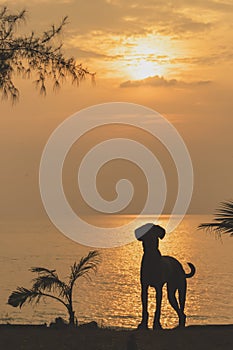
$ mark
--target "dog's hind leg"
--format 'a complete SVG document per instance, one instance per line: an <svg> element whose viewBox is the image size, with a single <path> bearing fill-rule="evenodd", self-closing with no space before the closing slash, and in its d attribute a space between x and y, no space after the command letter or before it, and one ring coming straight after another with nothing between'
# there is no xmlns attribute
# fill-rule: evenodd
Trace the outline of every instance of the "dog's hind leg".
<svg viewBox="0 0 233 350"><path fill-rule="evenodd" d="M148 309L148 285L144 284L142 284L141 287L141 293L142 311L142 320L140 324L138 325L137 329L148 329Z"/></svg>
<svg viewBox="0 0 233 350"><path fill-rule="evenodd" d="M183 311L181 310L179 306L175 295L177 288L169 285L167 285L168 299L171 305L176 312L179 318L179 326L181 327L185 325L185 318L186 318Z"/></svg>
<svg viewBox="0 0 233 350"><path fill-rule="evenodd" d="M158 287L156 287L156 309L154 318L153 327L154 330L158 329L162 329L160 322L161 309L162 295L162 285Z"/></svg>
<svg viewBox="0 0 233 350"><path fill-rule="evenodd" d="M185 278L180 285L178 290L179 294L179 300L181 315L179 325L184 328L186 320L186 316L184 312L186 297L187 283Z"/></svg>

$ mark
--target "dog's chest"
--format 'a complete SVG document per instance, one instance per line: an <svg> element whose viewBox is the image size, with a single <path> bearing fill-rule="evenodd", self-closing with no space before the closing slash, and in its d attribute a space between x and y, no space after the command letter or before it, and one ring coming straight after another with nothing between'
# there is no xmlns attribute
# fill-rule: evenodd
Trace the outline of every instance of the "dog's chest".
<svg viewBox="0 0 233 350"><path fill-rule="evenodd" d="M161 266L161 260L162 259L157 256L151 255L144 255L142 259L141 268L141 283L153 286L163 283L164 278L163 273Z"/></svg>

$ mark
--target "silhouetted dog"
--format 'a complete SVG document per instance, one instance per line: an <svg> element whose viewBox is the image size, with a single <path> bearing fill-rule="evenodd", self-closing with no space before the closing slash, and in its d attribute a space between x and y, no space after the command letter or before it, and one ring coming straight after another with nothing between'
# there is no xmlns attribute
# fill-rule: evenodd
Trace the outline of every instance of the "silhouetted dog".
<svg viewBox="0 0 233 350"><path fill-rule="evenodd" d="M161 311L162 291L163 285L167 283L168 300L176 312L179 318L179 327L185 327L186 316L184 312L186 293L186 279L195 275L195 268L193 264L188 263L191 269L190 273L186 274L180 262L174 258L169 256L162 256L158 248L158 239L163 239L166 233L164 229L160 226L149 223L135 230L135 235L138 240L142 242L144 251L141 264L141 270L140 274L141 286L142 314L142 320L137 329L148 329L148 313L147 309L148 305L148 287L151 286L156 289L156 310L154 318L153 329L161 329L160 318ZM178 289L179 296L179 306L175 294Z"/></svg>

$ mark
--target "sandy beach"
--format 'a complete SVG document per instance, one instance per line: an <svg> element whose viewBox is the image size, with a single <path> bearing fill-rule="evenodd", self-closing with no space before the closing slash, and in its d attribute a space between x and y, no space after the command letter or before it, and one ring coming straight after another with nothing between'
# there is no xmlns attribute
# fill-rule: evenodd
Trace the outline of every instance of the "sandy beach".
<svg viewBox="0 0 233 350"><path fill-rule="evenodd" d="M158 350L173 349L183 349L196 350L209 349L213 350L222 349L233 349L233 325L190 326L182 330L142 331L134 331L102 329L90 330L92 329L52 329L45 327L0 325L0 348L10 350L20 349L21 350L39 350L55 349L68 350L86 349L90 350L105 349L147 350L154 349ZM131 343L137 343L137 347Z"/></svg>

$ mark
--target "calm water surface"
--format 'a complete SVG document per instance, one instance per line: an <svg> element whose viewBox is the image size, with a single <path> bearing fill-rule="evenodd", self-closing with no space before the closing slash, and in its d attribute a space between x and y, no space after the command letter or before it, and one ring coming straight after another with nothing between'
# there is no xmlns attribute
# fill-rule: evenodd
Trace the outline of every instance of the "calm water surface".
<svg viewBox="0 0 233 350"><path fill-rule="evenodd" d="M58 316L67 317L62 305L53 301L42 302L34 307L26 306L19 310L6 304L9 294L18 286L29 287L33 274L27 270L33 266L40 266L57 269L61 277L67 276L69 267L75 260L88 253L91 248L81 246L65 237L60 233L48 222L21 222L13 223L1 222L0 233L1 244L0 249L0 322L21 323L48 323ZM191 262L197 267L197 273L193 278L188 280L187 300L186 304L187 324L220 324L233 323L233 238L225 237L221 240L212 235L196 229L201 222L209 221L210 217L196 216L186 216L175 232L168 234L160 244L161 254L174 256L180 260L186 271L190 270L185 262ZM80 322L97 321L99 325L129 328L135 328L139 322L141 309L140 298L139 272L142 253L142 248L140 243L136 241L130 244L116 248L100 250L102 258L98 273L94 275L91 282L80 279L75 290L75 304L76 314ZM177 325L177 316L166 301L166 289L164 289L161 321L164 328L169 328ZM152 324L152 318L155 307L155 293L151 288L149 308L150 314L150 327ZM126 218L118 216L114 218L105 218L107 225L112 225L116 222L123 222ZM136 227L150 221L149 217L138 218ZM159 223L165 222L166 218Z"/></svg>

